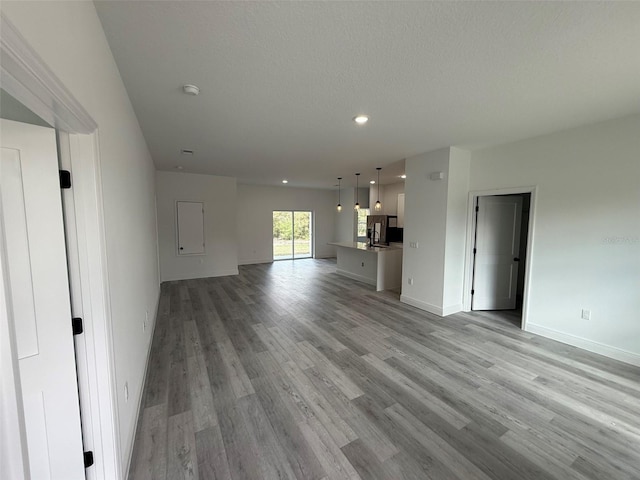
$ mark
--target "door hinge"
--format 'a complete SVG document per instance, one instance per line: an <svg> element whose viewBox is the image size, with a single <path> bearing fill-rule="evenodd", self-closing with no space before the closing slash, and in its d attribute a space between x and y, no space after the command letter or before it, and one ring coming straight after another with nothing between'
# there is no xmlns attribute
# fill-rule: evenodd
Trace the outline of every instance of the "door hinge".
<svg viewBox="0 0 640 480"><path fill-rule="evenodd" d="M61 189L67 189L71 188L71 175L70 171L66 170L59 170L59 174L60 186Z"/></svg>
<svg viewBox="0 0 640 480"><path fill-rule="evenodd" d="M475 211L478 212L479 211L479 207L478 204L475 208Z"/></svg>
<svg viewBox="0 0 640 480"><path fill-rule="evenodd" d="M473 288L471 291L471 295L474 295L475 291Z"/></svg>
<svg viewBox="0 0 640 480"><path fill-rule="evenodd" d="M84 461L84 467L87 468L93 465L94 463L94 456L92 451L86 451L83 453Z"/></svg>
<svg viewBox="0 0 640 480"><path fill-rule="evenodd" d="M76 317L77 318L72 318L72 329L73 335L78 335L83 333L83 322L82 318Z"/></svg>
<svg viewBox="0 0 640 480"><path fill-rule="evenodd" d="M473 248L473 254L475 255L477 253L477 249L475 248Z"/></svg>

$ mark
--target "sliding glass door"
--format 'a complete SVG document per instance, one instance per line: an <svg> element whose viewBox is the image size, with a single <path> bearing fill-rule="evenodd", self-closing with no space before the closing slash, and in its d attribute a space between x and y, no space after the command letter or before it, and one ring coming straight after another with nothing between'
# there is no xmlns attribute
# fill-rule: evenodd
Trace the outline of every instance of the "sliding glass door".
<svg viewBox="0 0 640 480"><path fill-rule="evenodd" d="M308 211L273 211L273 260L279 260L305 258L312 258L312 212Z"/></svg>

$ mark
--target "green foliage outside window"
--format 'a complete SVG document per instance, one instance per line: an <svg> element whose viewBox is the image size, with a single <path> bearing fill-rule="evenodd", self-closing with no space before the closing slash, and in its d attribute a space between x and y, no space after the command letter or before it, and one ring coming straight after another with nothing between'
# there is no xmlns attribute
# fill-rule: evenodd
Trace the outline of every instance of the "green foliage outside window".
<svg viewBox="0 0 640 480"><path fill-rule="evenodd" d="M357 212L358 217L357 220L357 236L366 238L367 232L367 217L370 213L370 209L360 208Z"/></svg>
<svg viewBox="0 0 640 480"><path fill-rule="evenodd" d="M295 240L308 240L310 237L310 218L311 212L294 212L295 218L294 226L292 226L292 211L273 211L273 235L274 239L285 240L292 240L292 235ZM292 227L294 231L292 233Z"/></svg>

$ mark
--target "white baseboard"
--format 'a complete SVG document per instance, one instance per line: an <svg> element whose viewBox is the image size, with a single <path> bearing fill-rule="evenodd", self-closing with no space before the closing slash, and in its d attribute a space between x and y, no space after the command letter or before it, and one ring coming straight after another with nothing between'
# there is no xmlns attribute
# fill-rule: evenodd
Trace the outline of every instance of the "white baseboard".
<svg viewBox="0 0 640 480"><path fill-rule="evenodd" d="M272 257L267 259L251 259L239 260L238 265L249 265L258 264L273 263L274 261ZM321 255L313 257L315 259L336 259L335 253L334 255Z"/></svg>
<svg viewBox="0 0 640 480"><path fill-rule="evenodd" d="M150 361L151 350L158 318L158 310L161 293L161 289L159 287L157 297L155 303L154 316L147 349L146 361L143 376L142 384L137 401L137 407L132 437L129 444L130 446L127 453L126 469L123 473L123 478L128 478L129 471L131 467L132 455L140 416L142 413L143 408L144 392L146 384L147 373Z"/></svg>
<svg viewBox="0 0 640 480"><path fill-rule="evenodd" d="M186 280L202 278L206 278L238 275L239 273L237 268L233 269L219 270L213 272L209 272L205 274L191 274L173 275L166 277L162 278L162 282L171 281Z"/></svg>
<svg viewBox="0 0 640 480"><path fill-rule="evenodd" d="M336 269L336 273L347 277L352 279L357 280L370 285L376 286L376 280L363 276L355 274L354 273L339 269Z"/></svg>
<svg viewBox="0 0 640 480"><path fill-rule="evenodd" d="M525 331L558 341L576 347L636 366L640 366L640 355L617 348L580 337L561 332L538 325L527 323Z"/></svg>
<svg viewBox="0 0 640 480"><path fill-rule="evenodd" d="M402 302L442 317L443 316L443 310L441 307L424 302L402 294L400 297L400 301Z"/></svg>
<svg viewBox="0 0 640 480"><path fill-rule="evenodd" d="M446 316L460 312L463 310L463 304L461 303L459 304L451 305L443 308L442 310L443 312L443 316Z"/></svg>
<svg viewBox="0 0 640 480"><path fill-rule="evenodd" d="M273 262L273 258L268 258L270 259L250 259L242 260L238 261L239 265L245 265L258 264L271 263Z"/></svg>

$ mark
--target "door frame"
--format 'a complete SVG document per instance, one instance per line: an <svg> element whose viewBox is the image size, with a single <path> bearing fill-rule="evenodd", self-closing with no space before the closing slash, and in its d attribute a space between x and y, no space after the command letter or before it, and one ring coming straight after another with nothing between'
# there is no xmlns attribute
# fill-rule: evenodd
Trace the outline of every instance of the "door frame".
<svg viewBox="0 0 640 480"><path fill-rule="evenodd" d="M284 260L293 260L300 259L315 258L315 213L313 210L295 209L287 209L283 210L272 210L272 237L273 235L273 212L292 212L292 236L295 229L295 212L309 212L311 215L310 222L311 248L310 257L301 257L295 258L295 238L292 238L293 246L293 254L292 258L288 259L275 259L273 245L273 237L272 240L272 256L271 262L279 261Z"/></svg>
<svg viewBox="0 0 640 480"><path fill-rule="evenodd" d="M101 179L98 124L50 69L4 14L0 11L0 81L4 90L54 127L58 133L60 167L72 171L73 187L64 193L63 211L71 293L72 316L82 317L84 322L84 337L75 343L84 449L94 451L95 463L86 473L88 479L122 479L122 467L118 415L116 405L112 329ZM2 401L8 400L17 406L16 416L24 436L24 423L18 377L13 388L2 392ZM10 349L11 362L0 367L4 378L5 371L17 372L17 359L14 349ZM0 312L1 330L12 332L12 322L6 312ZM20 452L16 452L12 460L18 469L27 459L24 445ZM8 288L4 262L0 262L0 275L4 292ZM0 256L6 256L5 242L0 242Z"/></svg>
<svg viewBox="0 0 640 480"><path fill-rule="evenodd" d="M463 298L463 311L470 312L472 300L471 291L473 283L473 265L474 259L473 250L475 242L476 221L475 208L477 197L521 194L531 193L528 226L526 252L523 295L522 318L521 329L526 331L527 327L529 312L529 304L530 282L535 222L535 214L537 186L525 186L519 187L485 190L470 191L468 197L467 240L466 238Z"/></svg>

